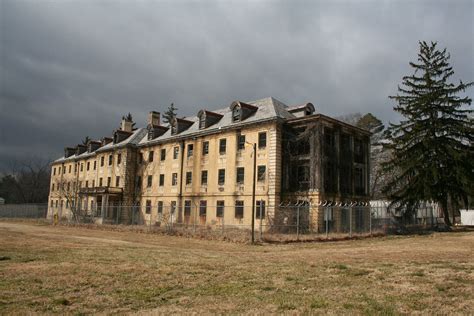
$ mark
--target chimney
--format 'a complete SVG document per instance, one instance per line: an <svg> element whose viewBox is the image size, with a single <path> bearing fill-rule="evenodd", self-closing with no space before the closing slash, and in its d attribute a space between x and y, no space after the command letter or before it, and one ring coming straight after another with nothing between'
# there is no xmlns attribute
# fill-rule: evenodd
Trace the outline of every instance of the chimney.
<svg viewBox="0 0 474 316"><path fill-rule="evenodd" d="M148 121L147 119L148 126L154 127L155 126L160 126L160 113L155 111L150 111L148 115Z"/></svg>
<svg viewBox="0 0 474 316"><path fill-rule="evenodd" d="M132 132L135 124L133 121L131 114L130 113L126 116L122 117L121 125L120 130L127 132Z"/></svg>

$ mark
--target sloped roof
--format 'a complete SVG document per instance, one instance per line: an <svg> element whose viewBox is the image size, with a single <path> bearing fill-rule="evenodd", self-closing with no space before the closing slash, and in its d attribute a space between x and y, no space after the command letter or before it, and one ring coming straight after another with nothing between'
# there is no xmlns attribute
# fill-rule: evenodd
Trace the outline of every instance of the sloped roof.
<svg viewBox="0 0 474 316"><path fill-rule="evenodd" d="M85 152L79 155L73 155L69 157L65 158L64 156L54 161L54 163L59 162L67 161L77 159L81 159L89 157L94 155L98 152L102 152L116 148L122 147L129 144L137 145L139 141L143 138L143 136L147 134L147 130L144 128L139 128L135 130L131 136L121 142L115 144L111 142L99 148L93 152Z"/></svg>
<svg viewBox="0 0 474 316"><path fill-rule="evenodd" d="M222 115L222 118L215 124L203 129L199 129L199 119L197 116L187 117L185 119L194 123L187 129L176 135L171 135L171 129L166 132L162 135L152 140L148 140L146 134L139 143L139 145L143 145L152 144L172 139L188 136L202 132L208 132L217 131L223 128L235 127L237 126L277 119L288 119L295 118L295 116L287 111L287 107L283 102L271 97L245 103L258 107L257 111L244 120L236 122L232 122L232 112L228 105L227 107L211 111Z"/></svg>

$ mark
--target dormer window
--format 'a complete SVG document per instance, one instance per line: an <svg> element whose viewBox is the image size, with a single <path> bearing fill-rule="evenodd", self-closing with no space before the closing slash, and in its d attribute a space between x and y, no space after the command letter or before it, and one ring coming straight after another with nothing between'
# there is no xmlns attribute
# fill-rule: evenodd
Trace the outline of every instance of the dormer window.
<svg viewBox="0 0 474 316"><path fill-rule="evenodd" d="M253 115L258 109L258 107L253 105L247 104L239 101L235 101L231 104L230 109L232 112L232 122L237 122L242 121Z"/></svg>
<svg viewBox="0 0 474 316"><path fill-rule="evenodd" d="M171 126L171 134L173 135L177 134L178 128L177 129L177 124L175 124Z"/></svg>
<svg viewBox="0 0 474 316"><path fill-rule="evenodd" d="M223 116L224 115L218 113L212 112L205 110L201 110L198 112L199 124L199 129L204 129L215 124L220 121L220 120Z"/></svg>
<svg viewBox="0 0 474 316"><path fill-rule="evenodd" d="M234 108L232 112L232 120L233 122L237 122L241 120L241 111L240 106L239 108L238 106Z"/></svg>

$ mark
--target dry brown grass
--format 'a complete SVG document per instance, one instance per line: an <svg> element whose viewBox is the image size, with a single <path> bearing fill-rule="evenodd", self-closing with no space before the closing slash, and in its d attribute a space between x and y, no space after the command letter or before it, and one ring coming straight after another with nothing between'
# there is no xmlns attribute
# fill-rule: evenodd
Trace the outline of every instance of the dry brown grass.
<svg viewBox="0 0 474 316"><path fill-rule="evenodd" d="M438 314L454 313L469 314L474 310L474 233L437 233L425 236L391 237L323 243L310 243L256 246L167 236L87 229L78 227L54 227L29 223L0 222L0 314L21 313L152 313L268 313L401 314L405 313Z"/></svg>

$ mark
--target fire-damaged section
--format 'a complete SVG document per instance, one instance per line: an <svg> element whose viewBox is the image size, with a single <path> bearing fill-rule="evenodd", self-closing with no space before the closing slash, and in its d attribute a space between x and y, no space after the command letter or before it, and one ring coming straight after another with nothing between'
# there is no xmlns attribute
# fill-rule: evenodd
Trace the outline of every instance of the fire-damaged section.
<svg viewBox="0 0 474 316"><path fill-rule="evenodd" d="M285 123L283 130L282 163L282 201L310 201L314 204L324 200L339 201L365 200L368 196L369 170L369 149L370 134L364 130L322 115L318 114L290 120Z"/></svg>

